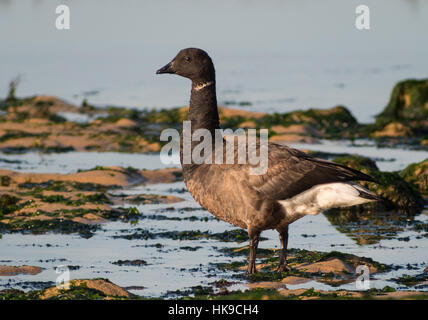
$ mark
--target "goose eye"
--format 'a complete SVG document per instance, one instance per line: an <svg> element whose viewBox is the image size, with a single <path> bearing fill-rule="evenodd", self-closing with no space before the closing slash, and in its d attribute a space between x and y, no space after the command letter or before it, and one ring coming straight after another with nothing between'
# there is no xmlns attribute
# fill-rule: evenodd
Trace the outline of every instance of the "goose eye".
<svg viewBox="0 0 428 320"><path fill-rule="evenodd" d="M190 62L191 60L191 58L189 57L185 57L185 61Z"/></svg>

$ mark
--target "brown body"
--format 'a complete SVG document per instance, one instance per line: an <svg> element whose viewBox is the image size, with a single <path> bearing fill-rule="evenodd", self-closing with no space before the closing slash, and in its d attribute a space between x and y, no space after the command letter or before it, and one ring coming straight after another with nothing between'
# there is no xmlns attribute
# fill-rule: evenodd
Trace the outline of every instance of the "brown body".
<svg viewBox="0 0 428 320"><path fill-rule="evenodd" d="M184 173L184 181L188 190L196 201L205 209L218 218L239 227L247 229L263 230L276 228L285 216L282 208L275 200L267 199L263 199L259 192L248 186L248 181L250 180L248 170L245 174L242 170L233 166L211 164L213 165L200 165L192 170L194 178L190 178L188 174Z"/></svg>

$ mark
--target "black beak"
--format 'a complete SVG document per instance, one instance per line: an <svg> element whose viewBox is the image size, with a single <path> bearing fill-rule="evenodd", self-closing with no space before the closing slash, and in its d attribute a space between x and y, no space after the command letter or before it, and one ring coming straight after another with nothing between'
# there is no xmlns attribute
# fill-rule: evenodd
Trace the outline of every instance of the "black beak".
<svg viewBox="0 0 428 320"><path fill-rule="evenodd" d="M156 74L163 74L165 73L174 74L175 72L172 67L172 63L171 62L169 63L163 67L156 71Z"/></svg>

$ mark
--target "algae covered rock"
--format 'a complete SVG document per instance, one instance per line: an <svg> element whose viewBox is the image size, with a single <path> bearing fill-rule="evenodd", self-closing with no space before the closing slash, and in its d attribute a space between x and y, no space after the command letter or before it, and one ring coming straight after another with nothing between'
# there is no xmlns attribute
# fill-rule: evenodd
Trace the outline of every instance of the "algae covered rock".
<svg viewBox="0 0 428 320"><path fill-rule="evenodd" d="M379 183L368 182L362 181L361 184L379 196L384 200L380 203L370 203L359 206L361 208L373 208L380 206L387 210L393 210L393 209L412 214L420 212L423 209L424 201L420 194L397 172L383 172L379 170L376 164L373 160L359 156L351 155L333 159L334 162L339 163L358 170L371 176L376 179Z"/></svg>
<svg viewBox="0 0 428 320"><path fill-rule="evenodd" d="M279 259L278 249L262 249L259 255L259 262L257 266L257 273L250 275L243 275L241 272L234 275L238 278L244 278L248 280L251 286L275 287L273 288L283 287L287 282L291 284L303 283L313 280L320 282L327 283L333 286L354 281L357 274L357 266L364 265L368 267L371 274L384 272L392 270L392 265L383 264L366 257L362 257L351 254L335 251L326 252L316 251L311 251L303 249L290 248L288 251L288 265L290 269L285 272L276 272ZM225 270L241 271L246 269L246 261L235 261L230 263L219 263L215 265L220 269ZM228 248L228 251L234 256L246 256L248 253L248 246L238 248Z"/></svg>
<svg viewBox="0 0 428 320"><path fill-rule="evenodd" d="M139 298L137 297L106 279L77 279L69 281L63 288L52 287L42 290L34 290L26 292L20 290L12 289L0 290L0 300L88 300L137 299Z"/></svg>
<svg viewBox="0 0 428 320"><path fill-rule="evenodd" d="M12 195L5 193L0 196L0 218L4 217L3 216L13 212L17 210L18 208L17 203L19 202L19 198L16 197Z"/></svg>
<svg viewBox="0 0 428 320"><path fill-rule="evenodd" d="M43 299L96 299L119 298L130 298L131 294L127 291L105 279L78 279L76 280L71 280L68 285L69 285L69 289L59 289L56 287L49 288L40 293L40 298Z"/></svg>
<svg viewBox="0 0 428 320"><path fill-rule="evenodd" d="M412 79L402 81L396 84L393 90L388 104L382 112L376 116L376 122L367 126L365 134L376 139L383 139L400 138L400 143L404 142L423 146L427 144L428 128L428 79L416 80Z"/></svg>
<svg viewBox="0 0 428 320"><path fill-rule="evenodd" d="M410 127L400 122L396 122L394 121L389 123L382 128L377 130L373 133L373 137L378 138L382 138L387 137L391 138L402 137L411 137L414 135L413 132Z"/></svg>
<svg viewBox="0 0 428 320"><path fill-rule="evenodd" d="M394 120L428 120L428 79L415 80L414 78L409 80L405 80L398 83L394 87L388 104L386 107L377 117L378 118Z"/></svg>
<svg viewBox="0 0 428 320"><path fill-rule="evenodd" d="M332 139L352 138L358 132L359 126L358 122L347 108L343 106L338 106L328 109L311 109L303 111L294 111L281 114L277 113L266 115L257 119L256 122L259 128L270 128L273 126L280 126L287 127L299 125L303 125L310 126L311 130L306 130L304 133L310 136L314 136L319 138Z"/></svg>
<svg viewBox="0 0 428 320"><path fill-rule="evenodd" d="M130 167L111 167L97 166L90 169L67 174L47 173L29 173L0 170L0 176L3 180L9 177L7 186L1 186L0 197L0 233L13 232L40 234L48 232L59 233L78 233L85 238L91 237L95 231L99 230L101 224L108 220L134 221L141 218L140 212L134 207L122 207L126 203L142 204L155 203L173 203L183 200L177 197L149 194L142 194L130 196L108 193L107 190L126 188L145 183L155 183L177 181L181 180L181 171L176 169L140 170Z"/></svg>
<svg viewBox="0 0 428 320"><path fill-rule="evenodd" d="M400 172L400 176L404 178L408 182L415 187L415 189L424 195L428 195L428 158L423 161L419 163L412 164L410 165Z"/></svg>
<svg viewBox="0 0 428 320"><path fill-rule="evenodd" d="M299 110L283 113L272 113L272 114L221 107L219 107L219 113L222 128L229 128L233 129L242 128L254 128L258 129L267 128L271 129L269 133L281 138L272 140L314 143L316 138L335 139L352 138L359 134L360 129L360 125L350 111L345 106L336 106L328 109L317 109ZM178 110L178 114L175 118L178 122L184 120L188 107L173 110Z"/></svg>

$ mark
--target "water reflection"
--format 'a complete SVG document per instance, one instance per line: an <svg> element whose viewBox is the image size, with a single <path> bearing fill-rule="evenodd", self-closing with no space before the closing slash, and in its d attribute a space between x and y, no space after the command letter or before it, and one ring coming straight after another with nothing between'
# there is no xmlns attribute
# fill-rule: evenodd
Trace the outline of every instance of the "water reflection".
<svg viewBox="0 0 428 320"><path fill-rule="evenodd" d="M395 211L382 211L367 209L367 206L361 206L347 209L333 209L323 213L329 222L339 231L345 234L355 241L359 245L368 245L377 244L382 240L390 240L397 239L400 241L409 241L411 236L403 236L402 233L413 230L412 237L421 235L425 236L427 224L422 223L413 216Z"/></svg>

